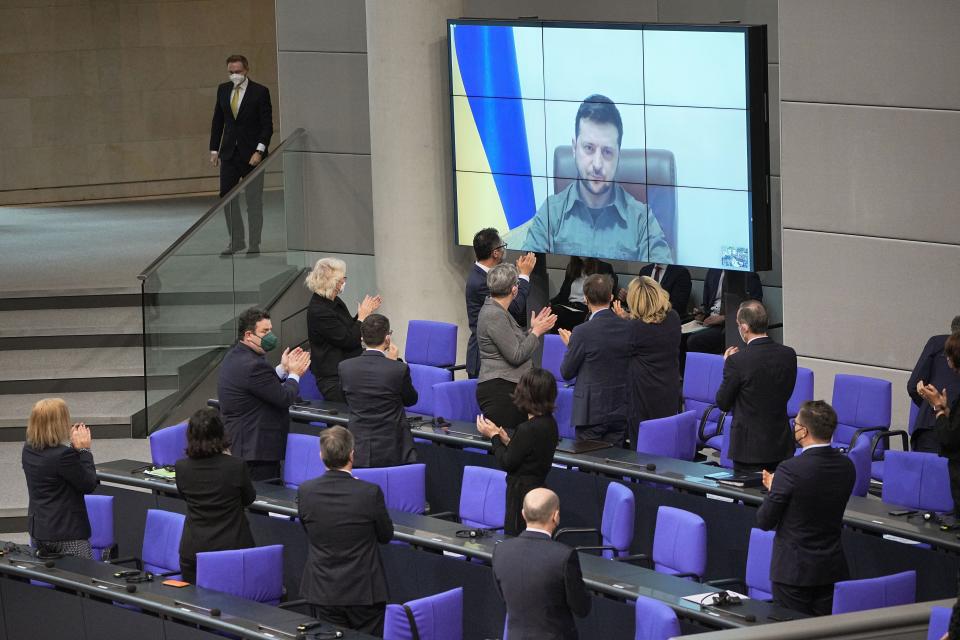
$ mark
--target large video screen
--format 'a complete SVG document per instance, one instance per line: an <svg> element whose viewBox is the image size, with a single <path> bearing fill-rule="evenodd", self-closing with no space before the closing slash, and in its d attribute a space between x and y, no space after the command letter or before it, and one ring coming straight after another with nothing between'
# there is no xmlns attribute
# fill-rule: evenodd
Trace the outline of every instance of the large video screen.
<svg viewBox="0 0 960 640"><path fill-rule="evenodd" d="M766 101L766 48L764 27L724 26L699 27L633 24L606 25L561 23L451 20L448 25L457 243L470 246L477 230L495 226L511 249L567 255L752 271L769 268L770 254Z"/></svg>

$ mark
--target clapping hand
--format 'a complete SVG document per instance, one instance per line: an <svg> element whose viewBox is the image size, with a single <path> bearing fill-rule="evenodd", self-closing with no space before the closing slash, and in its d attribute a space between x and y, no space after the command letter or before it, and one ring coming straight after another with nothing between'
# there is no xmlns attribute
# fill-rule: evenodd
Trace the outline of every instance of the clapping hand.
<svg viewBox="0 0 960 640"><path fill-rule="evenodd" d="M520 275L524 275L529 276L532 272L536 263L536 257L531 251L517 258L516 265L517 269Z"/></svg>
<svg viewBox="0 0 960 640"><path fill-rule="evenodd" d="M395 343L391 341L389 345L385 352L386 357L392 360L397 360L399 356L399 352L398 348Z"/></svg>
<svg viewBox="0 0 960 640"><path fill-rule="evenodd" d="M624 309L622 304L619 299L614 301L612 307L613 312L619 317L623 319L629 319L629 313Z"/></svg>
<svg viewBox="0 0 960 640"><path fill-rule="evenodd" d="M380 295L372 296L366 295L362 301L358 304L358 320L362 322L364 320L371 314L378 310L382 303L382 299Z"/></svg>
<svg viewBox="0 0 960 640"><path fill-rule="evenodd" d="M477 415L476 422L477 429L484 437L491 438L494 436L499 434L500 428L494 423L486 418L482 415Z"/></svg>
<svg viewBox="0 0 960 640"><path fill-rule="evenodd" d="M732 346L727 348L724 352L723 357L725 361L729 356L730 356L735 354L739 352L739 347L735 346Z"/></svg>
<svg viewBox="0 0 960 640"><path fill-rule="evenodd" d="M771 473L766 470L762 470L762 484L769 492L771 489L775 473Z"/></svg>
<svg viewBox="0 0 960 640"><path fill-rule="evenodd" d="M283 370L289 373L290 369L290 356L298 357L300 353L303 353L303 350L299 347L297 347L292 350L289 348L284 349L281 355L280 365Z"/></svg>
<svg viewBox="0 0 960 640"><path fill-rule="evenodd" d="M561 339L565 346L569 346L569 342L572 332L566 329L561 328L557 330Z"/></svg>
<svg viewBox="0 0 960 640"><path fill-rule="evenodd" d="M702 320L703 325L708 327L711 326L717 326L722 325L725 321L725 315L709 315Z"/></svg>
<svg viewBox="0 0 960 640"><path fill-rule="evenodd" d="M302 376L310 366L310 353L301 349L299 347L285 354L286 362L285 369L291 374ZM283 357L281 361L281 366L284 366Z"/></svg>
<svg viewBox="0 0 960 640"><path fill-rule="evenodd" d="M530 324L532 333L540 337L550 331L556 322L557 316L553 314L550 307L544 307L538 312L532 312Z"/></svg>
<svg viewBox="0 0 960 640"><path fill-rule="evenodd" d="M917 393L928 402L935 410L939 407L947 407L947 399L946 388L939 392L933 385L927 384L920 380L917 385Z"/></svg>
<svg viewBox="0 0 960 640"><path fill-rule="evenodd" d="M83 422L72 425L70 433L70 440L71 444L74 449L90 449L92 439L90 430Z"/></svg>

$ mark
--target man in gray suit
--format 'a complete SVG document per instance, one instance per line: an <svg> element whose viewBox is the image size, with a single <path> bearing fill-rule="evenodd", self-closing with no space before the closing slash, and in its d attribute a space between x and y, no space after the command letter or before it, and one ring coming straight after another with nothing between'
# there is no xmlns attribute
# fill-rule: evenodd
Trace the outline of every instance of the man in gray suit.
<svg viewBox="0 0 960 640"><path fill-rule="evenodd" d="M569 331L561 329L559 333L568 348L561 365L561 375L568 380L576 377L572 418L578 440L603 440L618 446L623 445L627 424L627 409L629 402L630 379L629 375L631 331L629 321L619 318L610 308L612 297L612 279L606 274L593 274L586 279L583 286L584 297L590 314L588 321Z"/></svg>
<svg viewBox="0 0 960 640"><path fill-rule="evenodd" d="M416 455L404 408L414 405L418 399L418 394L412 383L409 367L398 358L398 349L392 342L389 321L384 315L370 314L361 325L361 338L367 349L360 356L340 362L338 371L346 401L353 415L348 428L356 439L354 466L359 467L373 467L392 466L416 462Z"/></svg>

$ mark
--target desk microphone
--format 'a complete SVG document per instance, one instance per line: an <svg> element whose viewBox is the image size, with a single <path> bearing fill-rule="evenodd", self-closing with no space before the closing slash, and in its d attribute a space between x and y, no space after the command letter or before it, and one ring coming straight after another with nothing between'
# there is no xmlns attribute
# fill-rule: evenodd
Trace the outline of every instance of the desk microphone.
<svg viewBox="0 0 960 640"><path fill-rule="evenodd" d="M646 464L645 467L648 471L653 471L657 468L656 464L651 462Z"/></svg>
<svg viewBox="0 0 960 640"><path fill-rule="evenodd" d="M209 615L213 617L220 617L221 615L221 610L217 608L213 608L209 610Z"/></svg>
<svg viewBox="0 0 960 640"><path fill-rule="evenodd" d="M138 590L135 584L127 584L125 588L128 593L134 593Z"/></svg>

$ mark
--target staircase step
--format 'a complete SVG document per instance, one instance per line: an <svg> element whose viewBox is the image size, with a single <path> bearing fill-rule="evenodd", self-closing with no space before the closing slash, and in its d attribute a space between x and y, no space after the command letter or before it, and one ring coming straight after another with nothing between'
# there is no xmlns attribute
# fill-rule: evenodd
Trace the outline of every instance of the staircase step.
<svg viewBox="0 0 960 640"><path fill-rule="evenodd" d="M110 391L108 392L86 392L66 393L59 395L68 404L72 422L84 422L94 430L98 427L130 425L131 417L144 407L144 391ZM0 429L25 428L31 409L35 403L50 394L16 394L0 395ZM175 389L170 389L167 393L173 393Z"/></svg>
<svg viewBox="0 0 960 640"><path fill-rule="evenodd" d="M54 336L140 335L142 327L142 312L139 306L68 309L61 308L51 309L18 310L0 311L0 338Z"/></svg>

